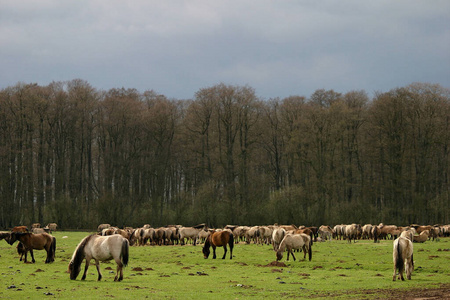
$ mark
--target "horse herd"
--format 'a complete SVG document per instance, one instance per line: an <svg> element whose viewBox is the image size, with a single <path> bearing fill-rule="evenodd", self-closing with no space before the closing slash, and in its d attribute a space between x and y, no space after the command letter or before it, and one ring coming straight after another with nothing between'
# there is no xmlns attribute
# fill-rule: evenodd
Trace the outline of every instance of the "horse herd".
<svg viewBox="0 0 450 300"><path fill-rule="evenodd" d="M402 227L381 224L377 225L367 224L363 226L356 224L330 226L310 227L291 225L246 226L228 225L222 228L211 229L204 224L188 227L177 225L169 225L164 227L154 228L147 224L139 228L126 227L122 229L106 224L100 224L97 229L97 233L83 238L77 246L70 261L68 269L70 279L75 280L81 271L81 262L86 261L83 275L81 279L84 280L91 260L95 261L99 281L102 277L99 262L114 259L117 265L117 269L114 281L121 281L123 277L123 267L127 266L129 257L129 246L161 245L182 245L203 243L202 252L205 259L209 257L211 246L213 250L213 259L216 259L216 247L224 247L224 253L222 259L226 259L227 245L230 250L230 259L232 259L234 244L239 242L261 244L272 244L277 262L283 258L283 254L287 251L287 261L291 255L295 261L294 250L303 251L305 261L307 253L310 262L312 258L312 246L314 242L336 239L342 239L355 242L360 239L373 239L375 243L382 239L394 239L393 251L394 273L393 278L395 282L398 273L400 279L404 280L404 271L407 279L411 279L411 274L414 268L413 253L413 242L423 242L427 240L450 235L450 225L443 225L425 226L413 225ZM39 231L40 226L32 226L31 233L26 226L18 226L7 232L0 232L0 240L4 239L11 245L18 241L17 250L21 261L27 262L27 255L29 251L34 264L33 250L47 250L46 264L55 261L56 239L46 231L56 231L56 224L46 225L44 232Z"/></svg>

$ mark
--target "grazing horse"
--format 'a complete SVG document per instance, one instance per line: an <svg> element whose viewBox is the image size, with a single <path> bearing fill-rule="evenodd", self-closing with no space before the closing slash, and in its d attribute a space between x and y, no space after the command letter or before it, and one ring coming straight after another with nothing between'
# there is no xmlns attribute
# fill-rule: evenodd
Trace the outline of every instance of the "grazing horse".
<svg viewBox="0 0 450 300"><path fill-rule="evenodd" d="M296 259L293 253L293 250L297 250L303 249L304 253L304 260L306 257L306 252L308 252L310 261L312 259L311 244L312 240L309 235L301 233L303 234L286 234L281 242L277 251L276 250L276 255L277 261L281 260L284 252L287 248L288 255L287 253L287 260L289 260L289 254L291 254L295 262Z"/></svg>
<svg viewBox="0 0 450 300"><path fill-rule="evenodd" d="M321 225L318 232L322 240L328 240L328 241L332 240L333 231L331 227L327 225Z"/></svg>
<svg viewBox="0 0 450 300"><path fill-rule="evenodd" d="M9 241L7 242L11 245L18 240L23 244L23 248L18 249L19 254L24 253L25 256L24 261L26 264L27 260L27 252L29 251L31 255L32 259L32 263L35 263L35 257L34 259L33 249L40 250L45 249L47 253L47 257L44 263L49 263L53 262L55 257L56 243L56 238L46 233L37 234L18 232L11 232Z"/></svg>
<svg viewBox="0 0 450 300"><path fill-rule="evenodd" d="M404 282L403 272L406 271L406 277L410 281L412 272L414 268L413 253L413 244L408 238L404 237L399 237L394 241L393 246L393 260L394 266L393 281L397 280L396 279L396 273L398 269L399 274L399 278Z"/></svg>
<svg viewBox="0 0 450 300"><path fill-rule="evenodd" d="M227 251L227 244L229 245L230 249L230 259L232 259L234 243L234 240L233 233L227 230L223 230L223 231L211 233L206 240L202 251L206 260L209 256L210 252L210 247L214 248L213 249L213 259L216 259L216 247L218 247L223 246L224 250L224 254L222 258L223 259L225 259Z"/></svg>
<svg viewBox="0 0 450 300"><path fill-rule="evenodd" d="M70 279L75 281L81 270L81 265L84 258L86 261L84 273L81 280L85 280L87 271L91 260L94 258L97 269L99 282L102 278L99 262L114 259L117 265L117 269L114 281L119 281L123 280L123 267L127 266L129 257L129 240L118 234L107 236L101 236L93 234L86 237L79 243L74 252L71 260L69 266Z"/></svg>

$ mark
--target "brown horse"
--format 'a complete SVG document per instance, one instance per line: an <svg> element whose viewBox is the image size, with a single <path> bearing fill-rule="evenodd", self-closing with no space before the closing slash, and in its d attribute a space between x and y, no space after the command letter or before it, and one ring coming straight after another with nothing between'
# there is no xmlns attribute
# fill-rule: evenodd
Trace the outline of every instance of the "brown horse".
<svg viewBox="0 0 450 300"><path fill-rule="evenodd" d="M230 231L226 230L223 230L223 231L211 233L206 240L204 246L202 250L204 255L205 260L209 257L210 251L210 247L214 248L213 249L213 259L216 259L216 247L218 247L223 246L224 250L224 254L222 258L223 259L225 259L227 251L227 244L229 245L230 249L230 259L232 259L232 255L234 243L234 239L233 235Z"/></svg>
<svg viewBox="0 0 450 300"><path fill-rule="evenodd" d="M25 257L24 262L27 263L27 251L29 251L31 255L32 259L32 263L35 263L34 255L32 249L41 250L45 249L47 253L47 257L44 263L49 263L53 262L55 257L56 243L56 239L52 236L46 233L37 234L16 232L12 232L10 236L10 240L7 242L11 245L18 240L23 244L23 248L25 253Z"/></svg>

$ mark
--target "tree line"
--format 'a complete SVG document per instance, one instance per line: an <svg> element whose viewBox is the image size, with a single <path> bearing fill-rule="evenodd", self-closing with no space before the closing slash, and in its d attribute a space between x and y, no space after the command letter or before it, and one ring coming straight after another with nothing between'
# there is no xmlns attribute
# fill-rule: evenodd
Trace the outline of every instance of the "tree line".
<svg viewBox="0 0 450 300"><path fill-rule="evenodd" d="M323 89L317 90L309 97L295 96L265 100L258 98L252 87L220 84L200 89L191 100L170 99L151 90L142 93L134 89L97 90L84 80L77 79L65 82L54 82L46 86L21 83L0 90L0 228L7 228L21 224L56 222L61 228L92 229L100 223L129 226L206 223L210 226L271 224L276 223L313 225L347 223L369 223L422 224L449 223L450 115L450 91L438 85L417 83L376 94L370 99L365 91L338 92Z"/></svg>

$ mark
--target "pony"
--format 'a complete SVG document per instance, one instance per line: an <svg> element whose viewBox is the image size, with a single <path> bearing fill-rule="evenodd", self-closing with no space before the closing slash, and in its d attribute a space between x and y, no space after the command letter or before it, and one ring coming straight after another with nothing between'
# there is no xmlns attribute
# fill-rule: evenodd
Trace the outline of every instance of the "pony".
<svg viewBox="0 0 450 300"><path fill-rule="evenodd" d="M259 234L260 238L259 240L259 244L272 244L272 240L273 226L260 226L259 229Z"/></svg>
<svg viewBox="0 0 450 300"><path fill-rule="evenodd" d="M252 226L246 231L245 235L246 243L249 244L253 240L256 245L258 243L259 231L259 226Z"/></svg>
<svg viewBox="0 0 450 300"><path fill-rule="evenodd" d="M280 227L278 227L274 229L272 235L272 242L273 250L276 251L278 250L280 244L284 237L286 233L286 230Z"/></svg>
<svg viewBox="0 0 450 300"><path fill-rule="evenodd" d="M50 232L56 231L58 226L56 223L50 223L45 227L49 228Z"/></svg>
<svg viewBox="0 0 450 300"><path fill-rule="evenodd" d="M232 232L227 230L216 232L212 232L207 238L204 245L202 251L206 260L210 254L210 247L214 248L213 249L213 259L216 259L216 247L223 246L224 250L224 254L222 259L226 259L227 247L227 243L230 248L230 259L232 259L234 243L234 237Z"/></svg>
<svg viewBox="0 0 450 300"><path fill-rule="evenodd" d="M47 254L46 258L45 263L50 263L54 261L56 248L56 238L46 233L37 234L18 232L10 232L10 238L8 242L12 246L16 240L20 241L23 245L23 247L18 248L18 252L22 257L22 253L24 253L24 262L27 263L27 252L29 251L32 258L32 263L35 263L35 257L34 259L33 249L40 250L46 250Z"/></svg>
<svg viewBox="0 0 450 300"><path fill-rule="evenodd" d="M111 225L109 224L100 224L99 226L98 224L97 232L100 233L105 229L107 229L111 227Z"/></svg>
<svg viewBox="0 0 450 300"><path fill-rule="evenodd" d="M412 243L414 240L414 234L412 230L407 229L407 230L402 231L400 235L400 237L404 237L409 239Z"/></svg>
<svg viewBox="0 0 450 300"><path fill-rule="evenodd" d="M141 239L140 244L142 245L146 245L148 240L150 245L154 242L155 238L155 229L153 228L147 228L142 231L141 232Z"/></svg>
<svg viewBox="0 0 450 300"><path fill-rule="evenodd" d="M193 245L195 246L196 244L198 235L200 231L206 228L206 224L201 224L191 227L183 227L179 228L178 232L180 244L181 246L185 245L185 239L192 239L193 241Z"/></svg>
<svg viewBox="0 0 450 300"><path fill-rule="evenodd" d="M361 238L364 239L372 239L372 233L373 225L371 224L365 224L362 228L362 234Z"/></svg>
<svg viewBox="0 0 450 300"><path fill-rule="evenodd" d="M281 260L284 252L287 248L288 255L287 253L287 261L289 261L289 255L291 254L295 262L296 259L293 253L293 250L297 250L303 249L304 253L304 259L306 259L306 254L308 251L309 257L310 262L312 258L311 243L312 239L309 235L301 233L302 234L293 234L287 233L281 242L277 251L276 252L276 257L277 261Z"/></svg>
<svg viewBox="0 0 450 300"><path fill-rule="evenodd" d="M400 237L395 239L393 245L393 262L394 266L393 281L396 281L397 269L399 273L399 278L404 282L403 272L406 271L406 276L409 281L411 278L411 274L414 268L413 253L413 244L408 238L404 237Z"/></svg>
<svg viewBox="0 0 450 300"><path fill-rule="evenodd" d="M68 269L71 280L75 280L81 271L81 265L84 258L86 261L84 273L81 280L85 280L87 272L91 260L94 258L98 274L98 282L102 279L99 262L114 259L117 265L117 269L114 281L123 281L123 267L127 266L129 258L129 240L118 234L107 236L101 236L93 234L82 239L80 243L77 246L72 256Z"/></svg>
<svg viewBox="0 0 450 300"><path fill-rule="evenodd" d="M429 236L429 231L427 230L423 231L417 236L415 236L414 235L413 242L423 243L428 240Z"/></svg>
<svg viewBox="0 0 450 300"><path fill-rule="evenodd" d="M332 239L333 231L331 227L327 225L321 225L319 228L318 232L322 240L328 240L330 241Z"/></svg>
<svg viewBox="0 0 450 300"><path fill-rule="evenodd" d="M358 224L350 224L352 225L347 225L345 228L345 235L347 239L348 237L348 242L351 243L352 238L355 243L356 241L361 232L361 226Z"/></svg>

